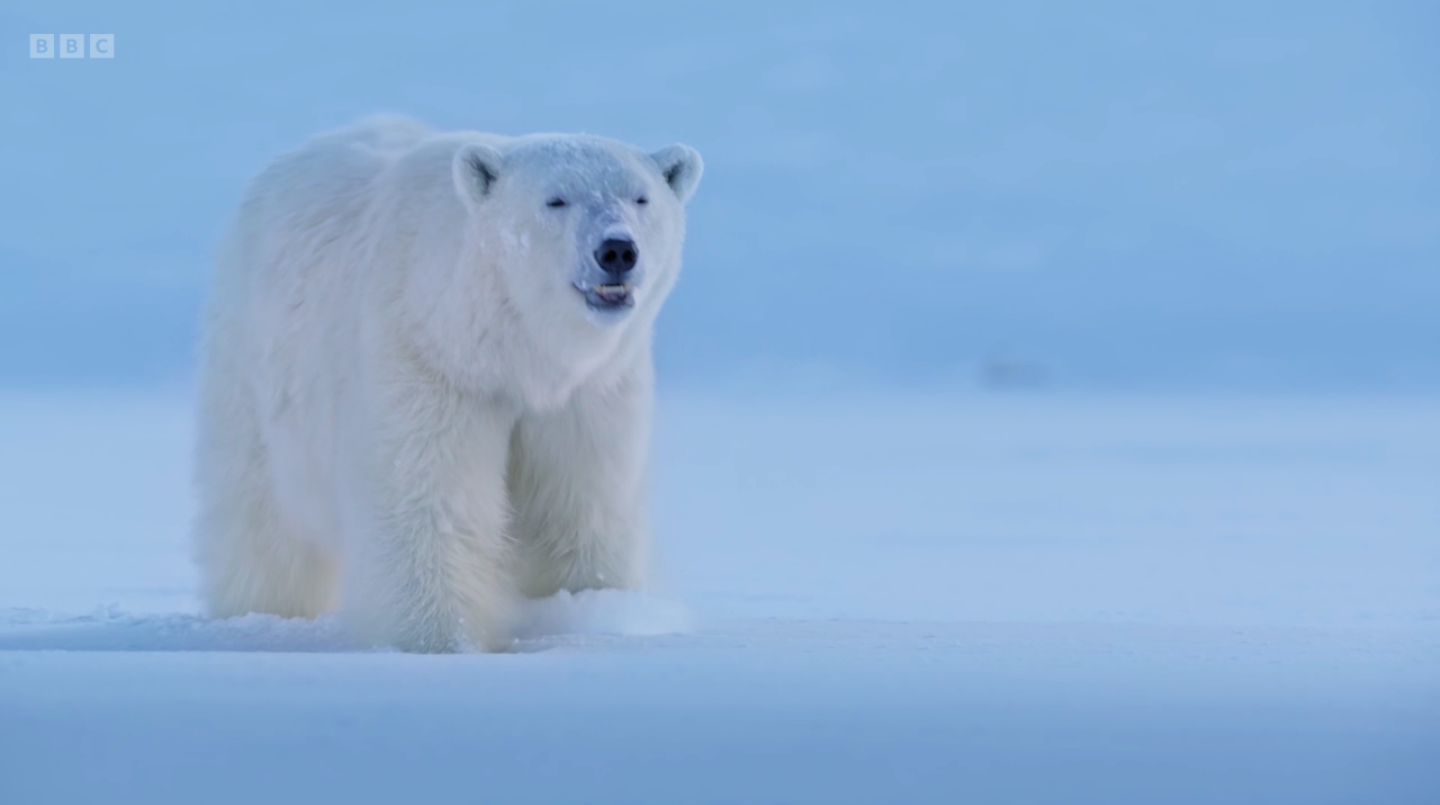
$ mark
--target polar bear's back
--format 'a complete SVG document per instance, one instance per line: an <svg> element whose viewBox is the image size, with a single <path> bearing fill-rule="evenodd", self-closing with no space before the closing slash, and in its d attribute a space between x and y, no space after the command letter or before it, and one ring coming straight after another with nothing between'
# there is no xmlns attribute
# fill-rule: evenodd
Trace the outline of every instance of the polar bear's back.
<svg viewBox="0 0 1440 805"><path fill-rule="evenodd" d="M370 229L365 220L374 202L377 178L434 134L423 125L399 116L374 116L349 127L316 136L301 147L277 157L250 181L219 254L216 301L223 310L225 306L218 289L250 301L248 316L291 315L286 312L341 302L341 288L329 287L346 281L343 274L359 265L363 237ZM298 325L296 321L246 323L263 328L256 336L263 339Z"/></svg>
<svg viewBox="0 0 1440 805"><path fill-rule="evenodd" d="M235 225L251 231L238 233L244 241L254 244L254 233L272 237L334 230L351 223L350 218L363 213L372 183L384 170L432 134L418 123L400 117L373 117L349 127L315 137L300 148L277 157L250 182ZM287 237L287 248L295 246Z"/></svg>

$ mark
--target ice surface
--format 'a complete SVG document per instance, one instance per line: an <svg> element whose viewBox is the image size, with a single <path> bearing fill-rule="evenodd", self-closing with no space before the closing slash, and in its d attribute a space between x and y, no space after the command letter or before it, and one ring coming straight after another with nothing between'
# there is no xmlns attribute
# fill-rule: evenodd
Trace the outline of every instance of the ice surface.
<svg viewBox="0 0 1440 805"><path fill-rule="evenodd" d="M194 575L186 559L188 402L182 393L11 395L0 399L0 803L321 801L700 802L1435 803L1440 788L1440 504L1440 404L1428 399L1122 398L1043 396L871 397L811 400L662 397L656 438L655 507L660 575L646 594L586 593L530 603L513 653L424 658L371 649L348 639L333 616L311 622L254 616L212 623L195 616Z"/></svg>

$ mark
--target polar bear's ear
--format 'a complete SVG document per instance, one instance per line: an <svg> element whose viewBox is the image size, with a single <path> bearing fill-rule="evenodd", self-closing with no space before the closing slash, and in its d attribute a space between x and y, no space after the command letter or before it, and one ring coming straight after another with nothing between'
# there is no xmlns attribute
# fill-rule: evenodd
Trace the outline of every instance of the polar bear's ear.
<svg viewBox="0 0 1440 805"><path fill-rule="evenodd" d="M469 203L478 203L486 197L499 177L502 160L500 153L493 148L477 143L467 143L459 148L453 159L452 170L455 186L462 199Z"/></svg>
<svg viewBox="0 0 1440 805"><path fill-rule="evenodd" d="M675 144L654 153L651 157L659 167L663 177L682 202L687 201L696 188L703 172L703 162L697 150L685 145Z"/></svg>

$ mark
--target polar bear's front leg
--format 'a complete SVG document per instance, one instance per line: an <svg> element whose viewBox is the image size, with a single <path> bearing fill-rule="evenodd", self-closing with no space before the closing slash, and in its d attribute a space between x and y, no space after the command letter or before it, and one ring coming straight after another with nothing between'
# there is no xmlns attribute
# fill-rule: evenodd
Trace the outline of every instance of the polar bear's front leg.
<svg viewBox="0 0 1440 805"><path fill-rule="evenodd" d="M521 592L532 597L545 596L564 590L637 587L644 582L647 546L646 477L652 405L652 382L648 371L638 371L616 387L581 389L560 410L522 415L517 427L511 453L509 476Z"/></svg>
<svg viewBox="0 0 1440 805"><path fill-rule="evenodd" d="M516 594L511 573L505 469L514 415L451 389L419 384L397 389L402 396L377 429L375 458L369 463L370 487L349 555L354 558L346 607L373 638L406 651L434 653L471 649L498 650L509 644L509 616Z"/></svg>

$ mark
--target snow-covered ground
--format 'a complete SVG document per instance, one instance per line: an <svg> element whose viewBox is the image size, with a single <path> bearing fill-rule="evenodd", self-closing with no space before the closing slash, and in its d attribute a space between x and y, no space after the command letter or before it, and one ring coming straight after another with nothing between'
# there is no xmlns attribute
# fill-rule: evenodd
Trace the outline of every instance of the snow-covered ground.
<svg viewBox="0 0 1440 805"><path fill-rule="evenodd" d="M183 393L11 394L0 399L0 803L73 802L523 802L1440 803L1440 403L1432 399L1172 398L979 395L768 400L664 396L656 441L655 505L660 577L648 595L591 594L534 603L513 654L428 657L364 650L329 621L199 620L186 556L188 403Z"/></svg>

